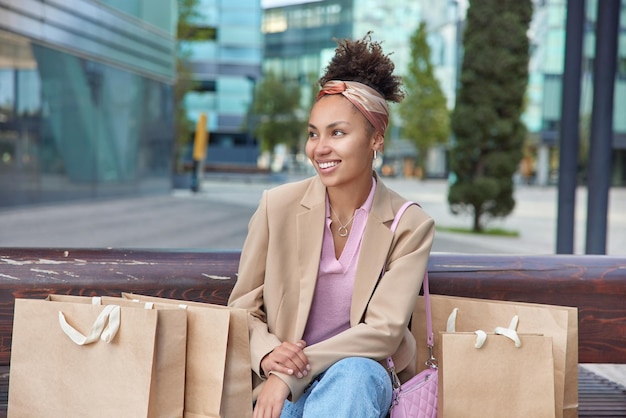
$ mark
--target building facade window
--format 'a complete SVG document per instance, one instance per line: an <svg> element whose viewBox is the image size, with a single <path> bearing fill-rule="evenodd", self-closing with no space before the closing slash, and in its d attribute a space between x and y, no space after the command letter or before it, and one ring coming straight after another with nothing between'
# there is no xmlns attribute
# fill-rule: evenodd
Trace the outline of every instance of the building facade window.
<svg viewBox="0 0 626 418"><path fill-rule="evenodd" d="M195 123L202 112L207 116L210 135L209 147L205 166L216 164L256 164L258 149L250 129L245 125L253 96L253 85L261 76L261 64L263 57L263 41L261 29L261 5L257 0L200 0L199 15L196 27L213 27L215 36L195 39L185 45L190 53L188 60L196 87L185 96L185 106L188 118ZM189 150L182 153L183 158L190 158L190 146Z"/></svg>
<svg viewBox="0 0 626 418"><path fill-rule="evenodd" d="M0 60L3 64L0 75L0 205L13 205L108 195L112 193L135 193L147 183L169 190L173 126L171 103L171 85L33 43L26 38L0 31L3 46L0 50Z"/></svg>

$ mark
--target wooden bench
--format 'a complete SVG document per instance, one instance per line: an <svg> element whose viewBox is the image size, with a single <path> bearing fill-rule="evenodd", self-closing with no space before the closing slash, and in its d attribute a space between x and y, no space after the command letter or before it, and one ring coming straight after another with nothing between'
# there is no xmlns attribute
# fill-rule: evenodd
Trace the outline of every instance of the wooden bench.
<svg viewBox="0 0 626 418"><path fill-rule="evenodd" d="M0 416L6 416L14 298L44 298L51 293L91 296L102 295L118 296L123 291L224 305L235 282L240 253L174 250L49 249L39 248L0 248ZM579 363L626 363L626 259L608 256L579 256L565 255L531 256L433 253L428 261L432 293L437 294L571 306L579 307ZM582 370L579 376L579 416L626 416L626 388Z"/></svg>

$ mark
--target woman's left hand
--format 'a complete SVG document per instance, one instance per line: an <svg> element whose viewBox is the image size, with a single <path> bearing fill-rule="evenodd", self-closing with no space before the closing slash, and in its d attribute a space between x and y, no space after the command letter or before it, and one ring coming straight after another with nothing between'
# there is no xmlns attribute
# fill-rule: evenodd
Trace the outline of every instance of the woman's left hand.
<svg viewBox="0 0 626 418"><path fill-rule="evenodd" d="M253 414L253 418L279 418L281 414L284 403L290 394L290 390L286 383L275 375L270 375L261 390L256 402Z"/></svg>
<svg viewBox="0 0 626 418"><path fill-rule="evenodd" d="M263 358L260 365L265 375L269 375L273 371L292 375L298 378L302 378L307 375L311 368L307 358L303 351L306 343L303 339L294 344L287 342L283 342Z"/></svg>

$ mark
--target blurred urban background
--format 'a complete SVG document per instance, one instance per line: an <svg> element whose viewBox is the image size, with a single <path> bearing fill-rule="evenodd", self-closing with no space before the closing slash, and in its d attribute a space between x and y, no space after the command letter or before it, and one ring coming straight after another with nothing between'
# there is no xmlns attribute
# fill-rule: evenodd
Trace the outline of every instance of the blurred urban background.
<svg viewBox="0 0 626 418"><path fill-rule="evenodd" d="M505 217L514 209L513 187L557 187L559 211L557 252L572 252L575 188L589 186L588 223L587 253L605 253L609 189L626 186L626 0L526 0L522 1L416 0L29 0L0 0L0 209L53 202L169 193L174 189L193 189L202 173L232 173L308 175L312 170L303 153L308 112L317 88L317 80L335 50L335 38L361 38L371 30L373 39L381 41L407 83L407 103L393 108L384 156L376 167L383 176L448 182L448 202L453 212L469 207L474 213L473 229L483 229L482 214ZM470 190L460 187L478 178L484 180ZM475 83L482 70L486 84ZM483 115L480 99L491 109ZM469 197L483 193L479 203ZM194 149L204 139L206 149Z"/></svg>

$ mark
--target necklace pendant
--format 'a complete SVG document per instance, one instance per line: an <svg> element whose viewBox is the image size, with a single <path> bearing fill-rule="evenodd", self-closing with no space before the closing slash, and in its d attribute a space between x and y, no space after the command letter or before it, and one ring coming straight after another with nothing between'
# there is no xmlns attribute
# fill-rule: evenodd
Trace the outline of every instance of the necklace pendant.
<svg viewBox="0 0 626 418"><path fill-rule="evenodd" d="M340 237L344 237L348 236L349 232L347 226L351 223L354 218L355 214L356 216L356 211L355 213L346 224L343 224L332 206L332 205L329 204L331 210L337 219L339 226L337 230L337 232Z"/></svg>

